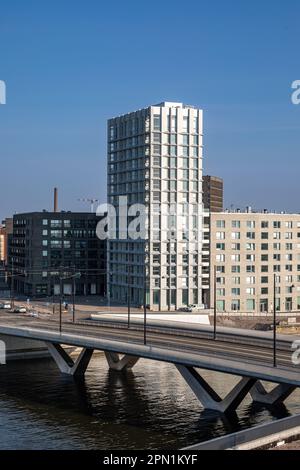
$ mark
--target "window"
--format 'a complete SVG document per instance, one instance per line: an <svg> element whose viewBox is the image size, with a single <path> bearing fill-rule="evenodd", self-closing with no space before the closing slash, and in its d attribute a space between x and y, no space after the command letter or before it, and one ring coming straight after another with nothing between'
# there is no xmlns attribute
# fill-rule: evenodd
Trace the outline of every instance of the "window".
<svg viewBox="0 0 300 470"><path fill-rule="evenodd" d="M239 285L240 283L240 277L232 277L232 283L236 285Z"/></svg>
<svg viewBox="0 0 300 470"><path fill-rule="evenodd" d="M234 243L231 245L231 249L235 251L240 251L240 243Z"/></svg>
<svg viewBox="0 0 300 470"><path fill-rule="evenodd" d="M225 255L223 254L219 254L217 255L216 256L216 262L222 263L225 262Z"/></svg>
<svg viewBox="0 0 300 470"><path fill-rule="evenodd" d="M240 221L238 221L234 220L233 222L232 220L232 228L240 228L241 224Z"/></svg>
<svg viewBox="0 0 300 470"><path fill-rule="evenodd" d="M246 225L248 229L249 228L254 229L255 227L255 221L247 221Z"/></svg>
<svg viewBox="0 0 300 470"><path fill-rule="evenodd" d="M269 256L266 254L262 254L261 257L261 261L264 262L268 262Z"/></svg>
<svg viewBox="0 0 300 470"><path fill-rule="evenodd" d="M246 294L251 295L255 295L255 288L246 288Z"/></svg>
<svg viewBox="0 0 300 470"><path fill-rule="evenodd" d="M262 221L261 224L261 228L264 228L265 229L269 228L269 222L267 221Z"/></svg>
<svg viewBox="0 0 300 470"><path fill-rule="evenodd" d="M255 266L253 265L254 266L250 265L247 265L246 268L246 272L249 273L255 273Z"/></svg>
<svg viewBox="0 0 300 470"><path fill-rule="evenodd" d="M159 290L155 290L154 292L153 290L153 304L158 305L159 305L160 301L160 292Z"/></svg>
<svg viewBox="0 0 300 470"><path fill-rule="evenodd" d="M173 144L177 144L177 135L175 134L170 134L169 137L169 143L175 145Z"/></svg>
<svg viewBox="0 0 300 470"><path fill-rule="evenodd" d="M255 300L253 299L247 299L246 302L246 310L249 311L254 311L255 309Z"/></svg>
<svg viewBox="0 0 300 470"><path fill-rule="evenodd" d="M241 272L240 268L241 267L237 265L233 265L231 268L231 272L234 273L239 273Z"/></svg>
<svg viewBox="0 0 300 470"><path fill-rule="evenodd" d="M247 254L246 256L246 260L251 262L255 262L255 255L253 254Z"/></svg>
<svg viewBox="0 0 300 470"><path fill-rule="evenodd" d="M160 155L161 153L161 146L156 144L157 145L153 145L153 153L157 155Z"/></svg>
<svg viewBox="0 0 300 470"><path fill-rule="evenodd" d="M273 224L273 228L280 229L281 227L281 222L279 221L274 221Z"/></svg>
<svg viewBox="0 0 300 470"><path fill-rule="evenodd" d="M159 133L153 133L153 141L156 143L161 143L161 134Z"/></svg>
<svg viewBox="0 0 300 470"><path fill-rule="evenodd" d="M216 234L216 238L217 240L221 240L225 239L225 232L217 232Z"/></svg>
<svg viewBox="0 0 300 470"><path fill-rule="evenodd" d="M262 245L261 243L261 250L263 250L267 251L268 249L268 244L267 243L263 243Z"/></svg>
<svg viewBox="0 0 300 470"><path fill-rule="evenodd" d="M261 284L267 284L268 282L268 276L265 276L261 277Z"/></svg>
<svg viewBox="0 0 300 470"><path fill-rule="evenodd" d="M189 120L188 116L184 116L183 119L183 126L182 128L184 133L189 133Z"/></svg>
<svg viewBox="0 0 300 470"><path fill-rule="evenodd" d="M43 219L43 223L44 227L46 225L48 225L48 219Z"/></svg>
<svg viewBox="0 0 300 470"><path fill-rule="evenodd" d="M240 262L240 257L241 259L240 255L231 255L231 261L234 262Z"/></svg>
<svg viewBox="0 0 300 470"><path fill-rule="evenodd" d="M217 228L225 228L225 220L217 220L216 224Z"/></svg>
<svg viewBox="0 0 300 470"><path fill-rule="evenodd" d="M153 124L154 130L156 130L160 131L161 129L161 119L160 115L154 115L153 120Z"/></svg>
<svg viewBox="0 0 300 470"><path fill-rule="evenodd" d="M231 310L234 311L239 311L240 309L240 301L238 300L233 300L231 304Z"/></svg>
<svg viewBox="0 0 300 470"><path fill-rule="evenodd" d="M233 239L240 239L240 232L232 232L231 237Z"/></svg>
<svg viewBox="0 0 300 470"><path fill-rule="evenodd" d="M182 143L183 145L187 145L188 147L189 143L189 136L187 135L183 135L182 138Z"/></svg>
<svg viewBox="0 0 300 470"><path fill-rule="evenodd" d="M220 288L216 290L217 297L218 296L225 296L225 288Z"/></svg>
<svg viewBox="0 0 300 470"><path fill-rule="evenodd" d="M248 239L255 239L255 232L247 232L246 237Z"/></svg>
<svg viewBox="0 0 300 470"><path fill-rule="evenodd" d="M225 250L225 243L217 243L216 246L216 250L223 251Z"/></svg>
<svg viewBox="0 0 300 470"><path fill-rule="evenodd" d="M254 251L255 249L255 244L253 243L247 243L246 246L246 250L250 251Z"/></svg>
<svg viewBox="0 0 300 470"><path fill-rule="evenodd" d="M253 276L249 277L246 277L246 283L249 284L255 284L255 277Z"/></svg>
<svg viewBox="0 0 300 470"><path fill-rule="evenodd" d="M269 237L269 236L268 232L262 232L261 234L261 238L264 239L268 239Z"/></svg>
<svg viewBox="0 0 300 470"><path fill-rule="evenodd" d="M223 300L217 300L216 303L216 307L218 312L224 312L225 310L225 301Z"/></svg>
<svg viewBox="0 0 300 470"><path fill-rule="evenodd" d="M232 296L240 296L240 288L233 288L231 291Z"/></svg>

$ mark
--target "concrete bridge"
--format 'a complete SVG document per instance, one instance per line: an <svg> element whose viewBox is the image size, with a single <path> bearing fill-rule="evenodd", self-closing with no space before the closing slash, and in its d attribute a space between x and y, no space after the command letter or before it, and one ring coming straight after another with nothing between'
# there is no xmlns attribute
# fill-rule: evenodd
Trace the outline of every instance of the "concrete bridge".
<svg viewBox="0 0 300 470"><path fill-rule="evenodd" d="M143 333L141 325L135 325L128 329L124 325L108 321L104 322L82 321L75 324L63 323L63 331L59 332L57 322L3 314L0 318L0 334L44 343L62 373L75 376L84 374L95 350L104 351L110 368L120 372L133 367L140 358L173 363L204 408L226 413L234 411L249 393L254 401L270 405L281 403L300 385L300 369L292 363L292 344L296 337L278 335L277 368L273 367L272 340L270 333L220 328L216 342L212 338L212 332L210 327L162 322L154 322L148 326L147 345L143 345ZM221 372L241 377L239 383L224 397L220 397L202 376L199 369ZM81 347L81 351L75 362L62 345ZM270 390L261 382L270 382L274 387Z"/></svg>

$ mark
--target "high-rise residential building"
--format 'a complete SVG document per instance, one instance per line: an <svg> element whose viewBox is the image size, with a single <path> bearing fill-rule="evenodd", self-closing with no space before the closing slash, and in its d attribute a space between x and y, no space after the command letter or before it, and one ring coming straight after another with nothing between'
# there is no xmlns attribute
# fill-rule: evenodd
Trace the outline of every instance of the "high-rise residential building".
<svg viewBox="0 0 300 470"><path fill-rule="evenodd" d="M247 212L233 212L211 213L210 218L211 231L210 236L211 253L210 258L210 307L214 307L214 291L216 286L216 304L218 312L239 312L243 313L266 312L272 312L274 303L274 287L275 287L276 309L281 312L300 311L300 214L270 213L266 211L260 212L253 212L249 208Z"/></svg>
<svg viewBox="0 0 300 470"><path fill-rule="evenodd" d="M98 223L103 217L92 213L58 212L50 212L44 211L30 213L18 214L13 217L13 233L9 241L9 261L8 270L10 274L9 279L13 281L15 292L29 296L43 296L58 295L60 291L60 278L62 278L63 292L66 296L72 293L74 272L76 274L75 287L75 295L104 295L106 290L106 243L98 239L96 235L96 228Z"/></svg>
<svg viewBox="0 0 300 470"><path fill-rule="evenodd" d="M116 228L116 236L108 241L108 290L111 300L126 303L129 295L132 303L143 306L145 293L146 302L151 310L174 310L190 304L200 304L204 302L209 285L202 286L202 254L208 254L208 250L202 246L210 240L203 240L204 229L202 222L202 141L203 137L202 110L181 103L165 102L108 120L108 201L115 209L118 216ZM125 213L126 198L120 204L120 196L127 197L128 206L139 203L145 207L147 223L146 237L134 239L124 231L124 220L131 223L135 209L129 215Z"/></svg>
<svg viewBox="0 0 300 470"><path fill-rule="evenodd" d="M213 176L203 176L203 204L205 209L209 210L209 212L223 212L223 179L219 177Z"/></svg>

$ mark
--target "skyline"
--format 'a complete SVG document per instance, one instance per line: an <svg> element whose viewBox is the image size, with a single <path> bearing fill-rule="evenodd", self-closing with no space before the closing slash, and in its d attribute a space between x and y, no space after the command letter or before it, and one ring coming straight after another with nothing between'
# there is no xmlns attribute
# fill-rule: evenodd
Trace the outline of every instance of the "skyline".
<svg viewBox="0 0 300 470"><path fill-rule="evenodd" d="M298 33L297 16L300 6L292 0L282 5L280 1L272 2L272 18L268 6L255 1L249 6L240 6L236 0L223 5L220 0L211 3L191 1L183 7L177 2L152 3L152 10L145 16L135 0L128 4L100 5L91 0L88 12L80 1L72 5L72 10L65 4L41 5L35 0L28 5L16 0L13 7L7 1L1 8L0 31L0 78L7 84L7 104L0 106L0 134L1 174L10 176L1 180L1 219L16 212L51 209L53 186L60 188L60 209L89 211L89 206L76 200L83 197L98 197L102 202L106 200L106 122L109 118L164 101L182 102L194 105L204 110L204 173L224 178L225 206L244 207L248 205L256 209L300 212L297 172L299 168L298 155L300 140L300 107L291 103L291 85L299 76L296 62Z"/></svg>

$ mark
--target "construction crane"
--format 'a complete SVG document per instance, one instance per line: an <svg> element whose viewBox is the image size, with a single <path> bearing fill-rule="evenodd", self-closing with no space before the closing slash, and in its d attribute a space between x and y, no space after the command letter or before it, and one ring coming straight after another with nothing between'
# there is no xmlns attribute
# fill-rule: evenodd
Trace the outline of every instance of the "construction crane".
<svg viewBox="0 0 300 470"><path fill-rule="evenodd" d="M79 198L78 201L83 202L89 203L89 205L90 203L91 213L94 213L94 204L98 202L99 202L99 200L95 198Z"/></svg>

